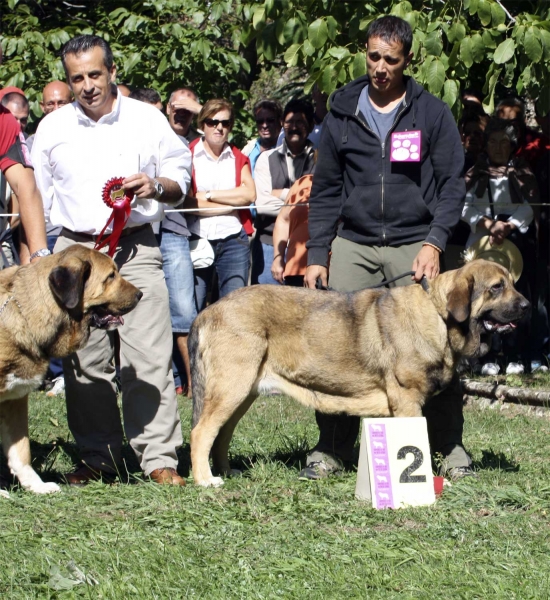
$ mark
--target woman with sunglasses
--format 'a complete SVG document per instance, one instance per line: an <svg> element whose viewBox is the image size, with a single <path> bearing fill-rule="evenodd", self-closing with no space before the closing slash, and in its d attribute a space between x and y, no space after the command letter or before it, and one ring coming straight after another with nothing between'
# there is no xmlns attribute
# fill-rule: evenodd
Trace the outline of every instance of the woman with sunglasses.
<svg viewBox="0 0 550 600"><path fill-rule="evenodd" d="M234 208L248 206L257 198L248 158L227 142L234 123L234 111L231 103L222 99L213 99L205 103L198 116L198 128L204 131L204 135L190 145L193 156L192 186L194 195L186 198L185 207L198 209L195 217L190 217L189 228L193 236L208 240L214 250L214 261L211 266L195 269L195 292L198 311L205 307L207 294L211 286L215 269L218 281L218 298L224 297L230 292L247 284L250 260L248 235L242 226L250 212Z"/></svg>

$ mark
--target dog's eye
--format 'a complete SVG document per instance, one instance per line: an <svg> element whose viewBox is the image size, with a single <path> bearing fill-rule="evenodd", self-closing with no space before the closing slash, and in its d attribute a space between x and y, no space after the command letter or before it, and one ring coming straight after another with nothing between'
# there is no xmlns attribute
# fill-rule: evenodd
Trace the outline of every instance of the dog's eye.
<svg viewBox="0 0 550 600"><path fill-rule="evenodd" d="M503 282L502 281L497 284L496 284L491 287L491 291L495 293L501 292L504 286Z"/></svg>
<svg viewBox="0 0 550 600"><path fill-rule="evenodd" d="M110 281L114 280L116 275L114 271L110 273L106 279L106 281Z"/></svg>

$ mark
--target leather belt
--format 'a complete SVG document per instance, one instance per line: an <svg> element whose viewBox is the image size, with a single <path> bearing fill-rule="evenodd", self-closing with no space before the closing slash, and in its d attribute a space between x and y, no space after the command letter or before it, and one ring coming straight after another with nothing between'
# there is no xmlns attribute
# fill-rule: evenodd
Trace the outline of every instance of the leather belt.
<svg viewBox="0 0 550 600"><path fill-rule="evenodd" d="M81 232L75 232L67 228L63 227L61 233L61 235L68 237L76 237L90 241L96 242L99 235L94 235ZM125 228L120 235L120 239L127 237L146 230L151 228L151 224L147 223L139 226Z"/></svg>

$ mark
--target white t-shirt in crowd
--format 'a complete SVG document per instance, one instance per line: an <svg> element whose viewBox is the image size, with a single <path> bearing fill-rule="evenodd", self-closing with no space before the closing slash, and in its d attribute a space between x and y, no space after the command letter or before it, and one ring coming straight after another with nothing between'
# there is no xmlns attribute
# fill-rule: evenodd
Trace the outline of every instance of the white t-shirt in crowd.
<svg viewBox="0 0 550 600"><path fill-rule="evenodd" d="M217 159L207 153L202 140L194 147L193 162L194 173L197 190L203 192L232 189L236 187L236 166L235 157L229 145L224 148ZM212 216L201 216L194 219L188 218L189 230L199 237L212 240L223 239L241 232L242 224L239 218L233 215Z"/></svg>

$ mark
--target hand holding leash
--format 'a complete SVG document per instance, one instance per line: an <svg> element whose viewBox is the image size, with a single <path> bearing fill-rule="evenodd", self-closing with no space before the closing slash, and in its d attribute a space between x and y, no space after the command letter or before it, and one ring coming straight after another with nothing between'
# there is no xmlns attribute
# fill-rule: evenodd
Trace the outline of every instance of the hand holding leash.
<svg viewBox="0 0 550 600"><path fill-rule="evenodd" d="M412 263L412 268L415 273L412 278L415 282L419 283L424 275L429 279L432 279L438 275L440 270L439 257L440 251L435 246L424 244Z"/></svg>
<svg viewBox="0 0 550 600"><path fill-rule="evenodd" d="M306 274L304 280L304 287L307 287L311 289L316 289L317 285L317 280L320 279L323 287L328 288L328 268L320 265L311 265L307 267Z"/></svg>

